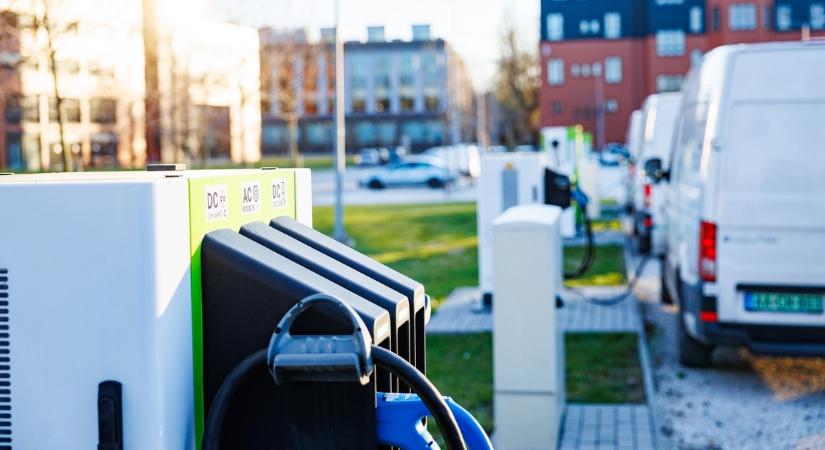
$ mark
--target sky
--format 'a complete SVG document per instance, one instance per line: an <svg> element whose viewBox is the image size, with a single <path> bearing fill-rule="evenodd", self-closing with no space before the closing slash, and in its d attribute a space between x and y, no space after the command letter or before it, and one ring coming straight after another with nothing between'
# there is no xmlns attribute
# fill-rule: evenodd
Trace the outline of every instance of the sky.
<svg viewBox="0 0 825 450"><path fill-rule="evenodd" d="M506 23L511 23L518 31L523 48L536 52L538 46L539 10L540 0L340 0L342 29L346 40L366 40L366 26L385 25L387 39L410 39L412 24L430 24L433 37L445 39L463 58L477 90L485 90L491 87L500 46L500 37ZM271 26L278 28L305 28L316 38L320 28L334 26L334 0L214 0L215 14L220 18L256 27Z"/></svg>

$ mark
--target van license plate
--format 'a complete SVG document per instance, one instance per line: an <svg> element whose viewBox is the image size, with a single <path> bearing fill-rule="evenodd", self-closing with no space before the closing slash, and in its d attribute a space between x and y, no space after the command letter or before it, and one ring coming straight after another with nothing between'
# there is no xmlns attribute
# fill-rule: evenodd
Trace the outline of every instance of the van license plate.
<svg viewBox="0 0 825 450"><path fill-rule="evenodd" d="M823 313L823 296L815 294L789 293L761 292L745 292L745 307L747 311L756 312L802 313L803 314L819 314Z"/></svg>

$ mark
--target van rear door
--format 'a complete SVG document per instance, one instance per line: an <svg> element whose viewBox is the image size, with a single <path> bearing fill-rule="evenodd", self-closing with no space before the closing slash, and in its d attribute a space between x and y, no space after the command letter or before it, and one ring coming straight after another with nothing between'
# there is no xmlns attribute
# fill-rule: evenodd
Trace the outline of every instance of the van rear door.
<svg viewBox="0 0 825 450"><path fill-rule="evenodd" d="M729 111L727 131L722 141L721 167L718 192L717 273L719 298L718 311L720 321L759 324L825 326L823 307L825 295L825 120L825 98L792 101L748 101L732 102Z"/></svg>

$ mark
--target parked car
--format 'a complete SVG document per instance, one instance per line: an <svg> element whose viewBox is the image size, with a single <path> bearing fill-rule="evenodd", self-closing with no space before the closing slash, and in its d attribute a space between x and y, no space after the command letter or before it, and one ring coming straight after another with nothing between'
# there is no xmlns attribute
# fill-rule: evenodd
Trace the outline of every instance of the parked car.
<svg viewBox="0 0 825 450"><path fill-rule="evenodd" d="M699 68L687 77L677 136L673 150L671 171L661 171L658 180L670 179L667 244L668 249L663 270L664 297L679 302L679 351L681 362L691 366L709 366L712 349L718 345L743 345L760 354L825 355L825 150L825 81L825 45L801 42L727 46L708 52ZM651 166L665 164L652 158Z"/></svg>
<svg viewBox="0 0 825 450"><path fill-rule="evenodd" d="M454 181L455 177L438 158L420 156L407 158L395 164L390 165L376 172L366 176L360 180L360 186L372 189L380 189L391 186L411 186L420 185L435 188L442 188Z"/></svg>
<svg viewBox="0 0 825 450"><path fill-rule="evenodd" d="M664 209L667 187L666 183L653 183L651 178L654 174L644 170L635 174L634 181L634 229L638 237L640 252L661 256L665 250L665 216ZM654 159L660 160L663 168L667 168L674 129L682 97L682 93L665 93L648 96L643 105L643 136L637 160L637 167L645 168L648 161Z"/></svg>
<svg viewBox="0 0 825 450"><path fill-rule="evenodd" d="M376 166L382 164L382 157L380 149L376 148L362 148L354 158L355 164L359 166Z"/></svg>
<svg viewBox="0 0 825 450"><path fill-rule="evenodd" d="M478 146L471 144L457 144L454 145L434 147L425 151L424 155L431 156L440 159L446 167L454 174L476 178L480 173L480 152Z"/></svg>
<svg viewBox="0 0 825 450"><path fill-rule="evenodd" d="M640 110L635 110L631 115L626 135L626 146L629 156L627 163L627 169L625 183L626 195L625 206L628 214L634 214L635 177L638 170L637 165L637 159L642 139L644 113Z"/></svg>

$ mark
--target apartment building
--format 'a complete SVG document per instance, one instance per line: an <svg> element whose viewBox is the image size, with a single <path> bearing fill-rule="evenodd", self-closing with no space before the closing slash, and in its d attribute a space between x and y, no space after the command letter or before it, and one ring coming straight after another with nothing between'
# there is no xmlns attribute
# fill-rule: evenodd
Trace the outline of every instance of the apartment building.
<svg viewBox="0 0 825 450"><path fill-rule="evenodd" d="M147 161L186 162L210 160L256 161L260 154L260 96L258 36L255 29L196 19L171 22L163 20L163 5L159 6L156 27L158 101L160 108L147 115L146 65L142 17L145 0L48 2L0 0L0 109L4 112L0 127L0 169L17 172L30 171L64 170L66 158L75 168L143 167ZM159 146L154 154L147 154L146 124L159 130ZM70 157L64 158L64 145Z"/></svg>
<svg viewBox="0 0 825 450"><path fill-rule="evenodd" d="M825 0L579 0L575 1L541 0L541 41L539 46L542 75L540 94L540 110L542 126L581 124L595 136L597 148L609 142L623 142L630 113L639 107L646 96L658 92L677 91L690 68L701 60L703 54L716 46L728 44L801 39L803 35L825 36Z"/></svg>
<svg viewBox="0 0 825 450"><path fill-rule="evenodd" d="M413 38L407 41L386 39L383 27L369 27L367 41L345 42L346 129L347 149L351 151L365 147L402 145L413 150L421 150L437 145L475 140L475 102L472 84L461 59L444 40L431 38L429 26L413 26ZM263 152L271 154L287 152L290 140L290 120L297 122L297 134L294 138L303 152L327 152L334 147L333 128L335 93L334 29L322 30L319 42L310 42L305 31L280 31L264 29L260 30L263 95Z"/></svg>

